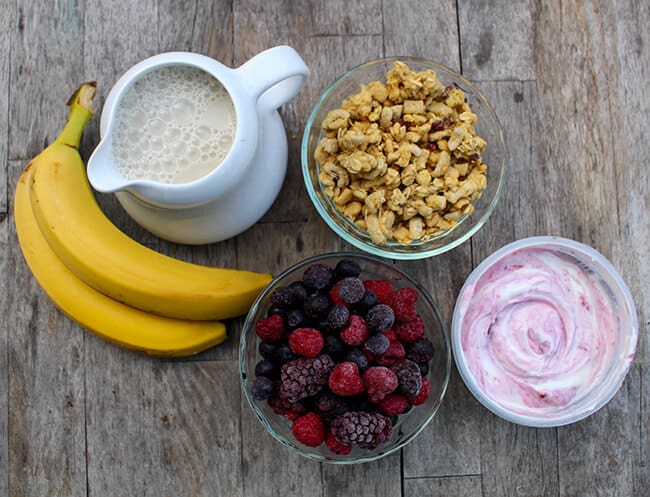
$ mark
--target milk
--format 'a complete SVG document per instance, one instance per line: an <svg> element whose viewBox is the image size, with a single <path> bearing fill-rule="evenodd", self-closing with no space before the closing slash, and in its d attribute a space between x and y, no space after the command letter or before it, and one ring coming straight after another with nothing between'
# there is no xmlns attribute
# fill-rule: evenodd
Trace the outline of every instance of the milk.
<svg viewBox="0 0 650 497"><path fill-rule="evenodd" d="M202 178L220 165L232 146L236 127L236 117L232 100L220 82L203 70L189 66L172 65L162 67L146 73L131 86L118 106L115 117L113 149L115 165L123 177L129 180L146 179L170 184L190 182Z"/></svg>

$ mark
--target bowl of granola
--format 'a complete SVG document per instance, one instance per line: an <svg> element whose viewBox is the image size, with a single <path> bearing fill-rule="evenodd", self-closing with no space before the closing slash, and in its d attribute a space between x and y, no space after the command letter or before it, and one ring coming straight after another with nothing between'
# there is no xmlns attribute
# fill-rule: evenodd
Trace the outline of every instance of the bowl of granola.
<svg viewBox="0 0 650 497"><path fill-rule="evenodd" d="M492 107L480 90L461 75L435 62L409 57L387 57L362 64L348 71L331 84L319 99L310 114L303 135L301 152L302 172L308 194L317 211L329 226L348 243L368 253L395 259L421 259L445 252L463 243L481 228L496 207L502 191L507 167L507 148L503 129Z"/></svg>

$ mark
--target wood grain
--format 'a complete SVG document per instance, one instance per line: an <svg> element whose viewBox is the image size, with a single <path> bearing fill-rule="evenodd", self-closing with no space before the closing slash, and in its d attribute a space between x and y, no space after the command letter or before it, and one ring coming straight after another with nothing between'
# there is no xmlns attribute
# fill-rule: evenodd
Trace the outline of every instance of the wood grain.
<svg viewBox="0 0 650 497"><path fill-rule="evenodd" d="M352 495L362 497L402 497L402 486L400 470L400 457L399 452L379 460L366 463L356 466L343 466L324 464L322 469L323 487L323 497L337 497L343 495Z"/></svg>
<svg viewBox="0 0 650 497"><path fill-rule="evenodd" d="M8 420L9 407L8 402L8 384L9 380L8 357L8 341L12 328L9 318L15 297L9 293L9 282L7 277L2 277L0 281L0 315L5 316L0 325L0 397L4 400L0 406L0 495L8 495L8 469L9 465L8 438L9 427ZM13 230L9 227L13 221L11 216L0 214L0 275L8 275L14 262L11 256L12 252L11 245L14 245Z"/></svg>
<svg viewBox="0 0 650 497"><path fill-rule="evenodd" d="M0 13L3 14L0 20L0 215L8 211L7 171L6 162L8 157L7 150L7 138L9 126L9 102L10 80L11 48L11 38L14 25L17 24L15 3L7 0L0 0Z"/></svg>
<svg viewBox="0 0 650 497"><path fill-rule="evenodd" d="M404 497L419 497L423 496L432 497L482 497L481 483L481 479L479 475L472 475L474 476L435 478L404 479Z"/></svg>

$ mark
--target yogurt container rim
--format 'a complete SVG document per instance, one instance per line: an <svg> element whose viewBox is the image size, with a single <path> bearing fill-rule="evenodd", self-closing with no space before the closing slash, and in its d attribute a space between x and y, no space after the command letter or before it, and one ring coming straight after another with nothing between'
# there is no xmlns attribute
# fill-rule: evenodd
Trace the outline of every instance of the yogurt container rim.
<svg viewBox="0 0 650 497"><path fill-rule="evenodd" d="M451 326L451 336L452 350L459 374L470 391L487 409L504 419L521 425L533 427L553 427L571 424L587 417L608 403L620 388L630 368L636 349L638 337L638 318L631 293L620 274L607 258L595 249L581 242L556 236L533 236L514 241L498 249L483 260L468 276L459 292L453 312ZM612 367L613 374L605 388L594 390L598 393L590 403L580 409L556 416L536 416L517 413L505 408L484 393L477 383L466 362L461 343L461 328L462 320L461 301L466 291L481 278L481 276L501 258L522 248L545 248L561 252L592 271L600 277L608 279L603 283L621 293L622 301L615 295L609 294L621 313L626 313L629 320L629 326L625 328L628 335L626 347L619 363Z"/></svg>

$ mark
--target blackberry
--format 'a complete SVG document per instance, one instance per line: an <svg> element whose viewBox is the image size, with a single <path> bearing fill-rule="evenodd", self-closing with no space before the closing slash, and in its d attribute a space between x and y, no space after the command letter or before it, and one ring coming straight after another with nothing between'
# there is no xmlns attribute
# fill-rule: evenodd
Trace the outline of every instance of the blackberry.
<svg viewBox="0 0 650 497"><path fill-rule="evenodd" d="M378 304L379 301L375 293L371 290L365 290L364 294L360 301L353 307L358 310L361 315L365 315L370 308Z"/></svg>
<svg viewBox="0 0 650 497"><path fill-rule="evenodd" d="M426 338L422 338L408 345L406 349L406 358L418 363L422 363L430 361L434 354L434 347L431 341Z"/></svg>
<svg viewBox="0 0 650 497"><path fill-rule="evenodd" d="M294 359L295 355L286 342L277 346L272 355L272 361L276 363L277 365L281 365L290 361Z"/></svg>
<svg viewBox="0 0 650 497"><path fill-rule="evenodd" d="M349 316L349 312L348 308L343 305L337 305L330 309L328 314L327 319L328 328L332 331L338 330L344 327L348 324Z"/></svg>
<svg viewBox="0 0 650 497"><path fill-rule="evenodd" d="M272 358L274 352L276 348L276 345L272 343L264 341L260 341L259 345L258 346L258 350L261 356L265 358Z"/></svg>
<svg viewBox="0 0 650 497"><path fill-rule="evenodd" d="M357 365L360 371L364 370L369 366L368 360L366 356L360 349L356 348L352 348L344 357L344 361L348 361L353 362Z"/></svg>
<svg viewBox="0 0 650 497"><path fill-rule="evenodd" d="M394 313L390 306L383 304L377 304L369 309L366 316L366 321L370 329L377 332L383 332L388 330L394 324Z"/></svg>
<svg viewBox="0 0 650 497"><path fill-rule="evenodd" d="M354 261L347 259L341 259L335 267L334 272L336 279L339 280L348 277L357 277L360 275L361 271L359 264Z"/></svg>
<svg viewBox="0 0 650 497"><path fill-rule="evenodd" d="M308 267L304 272L302 282L308 288L315 290L323 290L328 288L331 286L333 279L333 271L331 267L325 264L319 263L315 263Z"/></svg>
<svg viewBox="0 0 650 497"><path fill-rule="evenodd" d="M327 383L329 374L334 367L334 363L328 355L324 354L314 358L301 358L288 362L282 366L280 378L280 397L290 402L295 402L318 393Z"/></svg>
<svg viewBox="0 0 650 497"><path fill-rule="evenodd" d="M330 423L338 416L349 410L349 403L343 398L334 394L329 390L324 390L316 396L313 402L313 407L326 423Z"/></svg>
<svg viewBox="0 0 650 497"><path fill-rule="evenodd" d="M338 293L342 300L349 304L354 304L361 301L365 293L365 289L363 283L359 278L353 277L346 277L339 282Z"/></svg>
<svg viewBox="0 0 650 497"><path fill-rule="evenodd" d="M271 398L274 392L274 386L272 381L264 376L258 376L252 381L250 389L252 395L254 399L259 401L264 400Z"/></svg>
<svg viewBox="0 0 650 497"><path fill-rule="evenodd" d="M422 379L420 369L416 363L407 359L392 366L390 369L394 372L398 379L398 388L402 393L408 397L415 397L419 392L422 386Z"/></svg>
<svg viewBox="0 0 650 497"><path fill-rule="evenodd" d="M379 413L371 413L354 411L345 413L338 417L332 422L331 429L332 433L338 440L347 445L359 446L363 448L374 449L391 439L392 427L391 419Z"/></svg>
<svg viewBox="0 0 650 497"><path fill-rule="evenodd" d="M389 348L390 344L390 340L383 334L376 334L369 337L364 344L364 349L366 350L371 354L377 356L383 354Z"/></svg>
<svg viewBox="0 0 650 497"><path fill-rule="evenodd" d="M306 322L307 318L303 310L298 308L295 308L288 311L285 316L285 321L287 325L290 329L294 329L302 326Z"/></svg>
<svg viewBox="0 0 650 497"><path fill-rule="evenodd" d="M261 360L256 364L255 369L255 376L264 376L270 378L277 376L277 368L275 364L270 360L265 358Z"/></svg>
<svg viewBox="0 0 650 497"><path fill-rule="evenodd" d="M294 305L296 300L294 293L290 288L286 287L279 287L274 289L270 296L271 303L276 307L280 309L290 307Z"/></svg>
<svg viewBox="0 0 650 497"><path fill-rule="evenodd" d="M331 358L336 359L340 359L345 352L347 348L346 346L337 334L329 334L325 336L325 345L324 350Z"/></svg>
<svg viewBox="0 0 650 497"><path fill-rule="evenodd" d="M316 319L321 317L325 315L329 308L329 298L325 294L318 292L313 293L306 298L303 304L303 309L306 315L312 318Z"/></svg>
<svg viewBox="0 0 650 497"><path fill-rule="evenodd" d="M308 291L302 282L297 281L291 283L288 287L292 292L294 296L294 303L300 303L304 301L308 295Z"/></svg>

